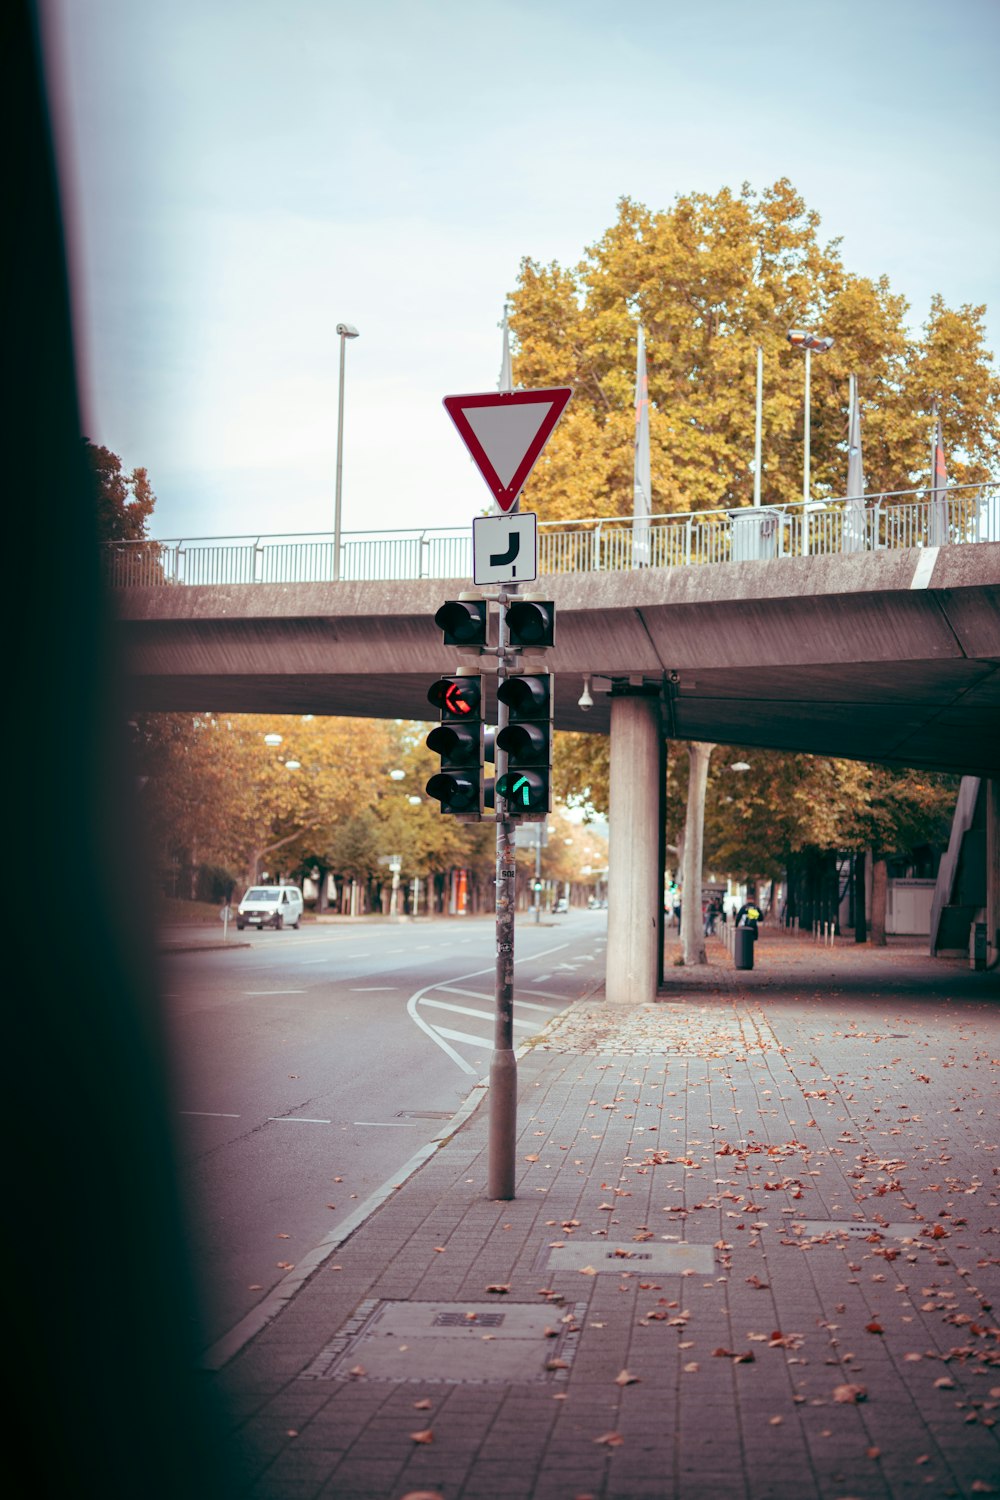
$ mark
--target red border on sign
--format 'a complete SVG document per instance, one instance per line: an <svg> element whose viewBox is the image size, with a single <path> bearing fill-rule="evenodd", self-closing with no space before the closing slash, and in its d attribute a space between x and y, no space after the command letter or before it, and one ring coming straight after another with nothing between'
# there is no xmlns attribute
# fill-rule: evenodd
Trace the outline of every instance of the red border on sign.
<svg viewBox="0 0 1000 1500"><path fill-rule="evenodd" d="M443 397L443 404L499 507L505 513L511 510L572 394L572 388L561 387L509 392L493 392ZM506 405L527 405L551 402L550 408L519 464L508 487L503 485L465 415L465 410Z"/></svg>

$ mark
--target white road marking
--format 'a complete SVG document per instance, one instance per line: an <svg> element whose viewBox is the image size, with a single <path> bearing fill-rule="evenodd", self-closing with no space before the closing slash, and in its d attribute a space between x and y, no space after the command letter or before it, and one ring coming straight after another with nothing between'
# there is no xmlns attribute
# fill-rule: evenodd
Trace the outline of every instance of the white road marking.
<svg viewBox="0 0 1000 1500"><path fill-rule="evenodd" d="M219 1118L228 1118L237 1119L242 1117L238 1114L218 1112L183 1110L179 1114L189 1116Z"/></svg>
<svg viewBox="0 0 1000 1500"><path fill-rule="evenodd" d="M531 983L536 984L544 983L552 977L551 974L544 974Z"/></svg>
<svg viewBox="0 0 1000 1500"><path fill-rule="evenodd" d="M422 1006L437 1008L464 1015L480 1018L488 1022L492 1022L494 1018L494 1013L425 998L422 1002ZM512 1025L526 1029L533 1029L537 1023L529 1021L520 1021L515 1018Z"/></svg>
<svg viewBox="0 0 1000 1500"><path fill-rule="evenodd" d="M407 1002L407 1010L416 1025L451 1057L463 1072L475 1077L477 1070L449 1044L442 1029L436 1028L418 1014L417 1008L423 996L440 987L440 983L426 985L411 995ZM454 983L495 973L495 965L490 966L455 977ZM533 961L564 949L568 944L562 943L533 955ZM478 1047L490 1045L481 1038L452 1036L452 1040L468 1040ZM564 998L554 994L547 998L559 999Z"/></svg>
<svg viewBox="0 0 1000 1500"><path fill-rule="evenodd" d="M441 1037L473 1045L477 1047L491 1047L491 1038L474 1035L441 1027L433 1027L434 1031Z"/></svg>
<svg viewBox="0 0 1000 1500"><path fill-rule="evenodd" d="M470 990L447 984L442 984L433 987L443 992L455 994L485 1001L491 1001L495 998L492 993L487 993Z"/></svg>
<svg viewBox="0 0 1000 1500"><path fill-rule="evenodd" d="M267 1117L269 1123L318 1123L327 1125L333 1123L330 1119L316 1119L305 1117L287 1117Z"/></svg>
<svg viewBox="0 0 1000 1500"><path fill-rule="evenodd" d="M394 986L390 987L386 986L367 986L363 987L352 987L350 992L355 993L388 992L394 992L399 988Z"/></svg>
<svg viewBox="0 0 1000 1500"><path fill-rule="evenodd" d="M390 1122L354 1121L353 1124L357 1126L384 1128L416 1128L416 1122L400 1122L396 1121Z"/></svg>

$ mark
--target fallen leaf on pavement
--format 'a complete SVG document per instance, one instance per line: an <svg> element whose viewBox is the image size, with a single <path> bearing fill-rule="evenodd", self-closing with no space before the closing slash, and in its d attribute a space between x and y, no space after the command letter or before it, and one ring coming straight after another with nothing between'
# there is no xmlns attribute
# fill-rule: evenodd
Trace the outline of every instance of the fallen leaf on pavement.
<svg viewBox="0 0 1000 1500"><path fill-rule="evenodd" d="M834 1401L843 1404L856 1404L865 1400L867 1396L867 1388L862 1385L848 1383L839 1385L834 1388L832 1393Z"/></svg>
<svg viewBox="0 0 1000 1500"><path fill-rule="evenodd" d="M409 1491L402 1498L402 1500L445 1500L440 1491L432 1490Z"/></svg>
<svg viewBox="0 0 1000 1500"><path fill-rule="evenodd" d="M350 1376L357 1378L365 1376L367 1372L364 1366L359 1364L351 1368L348 1372Z"/></svg>
<svg viewBox="0 0 1000 1500"><path fill-rule="evenodd" d="M626 1369L622 1369L615 1379L616 1384L623 1387L635 1383L639 1383L640 1378L632 1374Z"/></svg>
<svg viewBox="0 0 1000 1500"><path fill-rule="evenodd" d="M867 1332L879 1335L884 1333L884 1328L877 1320L873 1320L865 1325Z"/></svg>
<svg viewBox="0 0 1000 1500"><path fill-rule="evenodd" d="M595 1444L604 1445L610 1447L616 1447L620 1446L624 1443L624 1439L622 1435L615 1431L611 1431L604 1434L593 1440Z"/></svg>
<svg viewBox="0 0 1000 1500"><path fill-rule="evenodd" d="M510 1284L489 1284L485 1289L487 1293L502 1294L507 1294L510 1290Z"/></svg>
<svg viewBox="0 0 1000 1500"><path fill-rule="evenodd" d="M432 1429L425 1429L420 1431L408 1434L414 1443L425 1445L434 1442L434 1437Z"/></svg>
<svg viewBox="0 0 1000 1500"><path fill-rule="evenodd" d="M422 1399L414 1402L413 1405L414 1409L419 1410L427 1410L432 1408L432 1401L426 1397Z"/></svg>

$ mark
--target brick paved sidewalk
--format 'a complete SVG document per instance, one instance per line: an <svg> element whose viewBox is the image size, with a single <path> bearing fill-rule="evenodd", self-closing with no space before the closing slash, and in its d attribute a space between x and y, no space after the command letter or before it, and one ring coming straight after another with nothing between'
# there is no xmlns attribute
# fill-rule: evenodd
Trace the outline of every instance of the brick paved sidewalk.
<svg viewBox="0 0 1000 1500"><path fill-rule="evenodd" d="M521 1061L517 1199L501 1204L486 1201L486 1112L483 1108L314 1275L285 1310L212 1380L229 1410L241 1493L255 1500L389 1500L434 1493L446 1500L743 1497L747 1500L831 1500L1000 1494L1000 1212L998 976L931 961L914 948L818 947L805 940L771 938L763 931L753 971L734 971L721 943L711 942L708 970L671 968L659 1003L630 1010L587 1001L558 1017Z"/></svg>

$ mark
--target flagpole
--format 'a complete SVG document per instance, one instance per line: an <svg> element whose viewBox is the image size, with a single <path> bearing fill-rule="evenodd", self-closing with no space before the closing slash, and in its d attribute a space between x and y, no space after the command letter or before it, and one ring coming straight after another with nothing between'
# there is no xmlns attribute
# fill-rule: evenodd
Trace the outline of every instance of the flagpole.
<svg viewBox="0 0 1000 1500"><path fill-rule="evenodd" d="M651 471L650 452L648 380L647 376L644 332L640 321L637 330L637 355L636 366L633 498L632 567L650 564Z"/></svg>
<svg viewBox="0 0 1000 1500"><path fill-rule="evenodd" d="M754 455L754 507L759 508L761 504L761 466L762 444L762 400L763 378L763 350L759 346L757 350L756 384L755 446Z"/></svg>

